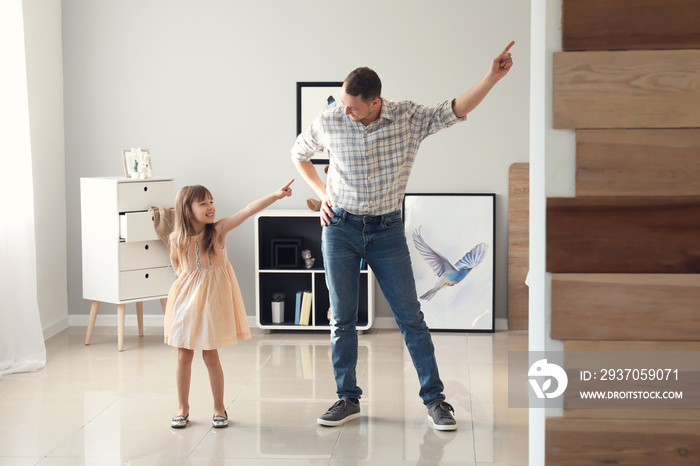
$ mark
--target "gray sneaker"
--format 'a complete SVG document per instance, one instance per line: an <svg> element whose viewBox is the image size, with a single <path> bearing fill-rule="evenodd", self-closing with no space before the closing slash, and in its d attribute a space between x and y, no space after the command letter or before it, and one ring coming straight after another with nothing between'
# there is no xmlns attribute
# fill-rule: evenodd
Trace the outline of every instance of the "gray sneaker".
<svg viewBox="0 0 700 466"><path fill-rule="evenodd" d="M326 413L317 419L317 423L326 426L336 426L344 424L346 422L360 417L360 406L359 402L354 402L348 398L342 398L330 407Z"/></svg>
<svg viewBox="0 0 700 466"><path fill-rule="evenodd" d="M445 401L439 400L432 403L428 406L428 420L433 428L439 431L452 431L457 429L457 424L452 414L454 411L453 407Z"/></svg>

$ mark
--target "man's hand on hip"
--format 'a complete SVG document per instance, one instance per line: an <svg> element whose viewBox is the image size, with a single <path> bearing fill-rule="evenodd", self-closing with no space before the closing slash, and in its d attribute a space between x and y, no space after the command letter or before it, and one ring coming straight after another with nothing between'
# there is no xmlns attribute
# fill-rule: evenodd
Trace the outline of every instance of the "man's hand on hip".
<svg viewBox="0 0 700 466"><path fill-rule="evenodd" d="M323 227L331 224L330 218L335 217L331 209L332 205L333 205L329 197L327 195L322 198L320 213L320 218L321 226Z"/></svg>

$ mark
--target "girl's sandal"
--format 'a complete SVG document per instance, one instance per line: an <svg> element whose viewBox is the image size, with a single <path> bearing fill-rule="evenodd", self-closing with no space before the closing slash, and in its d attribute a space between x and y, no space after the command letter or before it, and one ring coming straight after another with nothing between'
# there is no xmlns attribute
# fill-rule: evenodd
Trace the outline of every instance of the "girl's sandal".
<svg viewBox="0 0 700 466"><path fill-rule="evenodd" d="M224 416L218 415L214 415L212 421L212 426L215 428L222 428L227 427L228 423L228 416L226 410Z"/></svg>
<svg viewBox="0 0 700 466"><path fill-rule="evenodd" d="M184 416L182 415L178 415L171 419L171 427L174 428L182 428L186 427L188 420L189 416L189 412L188 414Z"/></svg>

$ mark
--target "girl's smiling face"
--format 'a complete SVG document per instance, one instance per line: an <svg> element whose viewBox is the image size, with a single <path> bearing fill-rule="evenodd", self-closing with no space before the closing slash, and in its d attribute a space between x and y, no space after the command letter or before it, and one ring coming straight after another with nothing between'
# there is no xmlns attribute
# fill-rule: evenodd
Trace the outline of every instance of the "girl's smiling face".
<svg viewBox="0 0 700 466"><path fill-rule="evenodd" d="M193 225L198 231L202 228L197 228L197 226L203 226L215 222L215 214L216 210L213 199L209 195L202 200L191 202L191 209L193 216Z"/></svg>

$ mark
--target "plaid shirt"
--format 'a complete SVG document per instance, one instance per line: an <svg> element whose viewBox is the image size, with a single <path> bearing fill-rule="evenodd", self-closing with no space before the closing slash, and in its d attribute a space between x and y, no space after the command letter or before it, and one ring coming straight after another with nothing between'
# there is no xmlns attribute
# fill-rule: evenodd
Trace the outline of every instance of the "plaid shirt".
<svg viewBox="0 0 700 466"><path fill-rule="evenodd" d="M465 121L466 117L460 119L452 111L452 99L433 106L423 106L409 101L393 102L383 99L380 117L366 127L360 122L354 122L345 114L343 105L324 112L315 119L311 126L299 135L292 150L292 159L304 162L309 161L315 153L328 149L330 158L326 189L333 205L357 215L382 215L400 209L411 170L420 144L426 137L459 121Z"/></svg>

